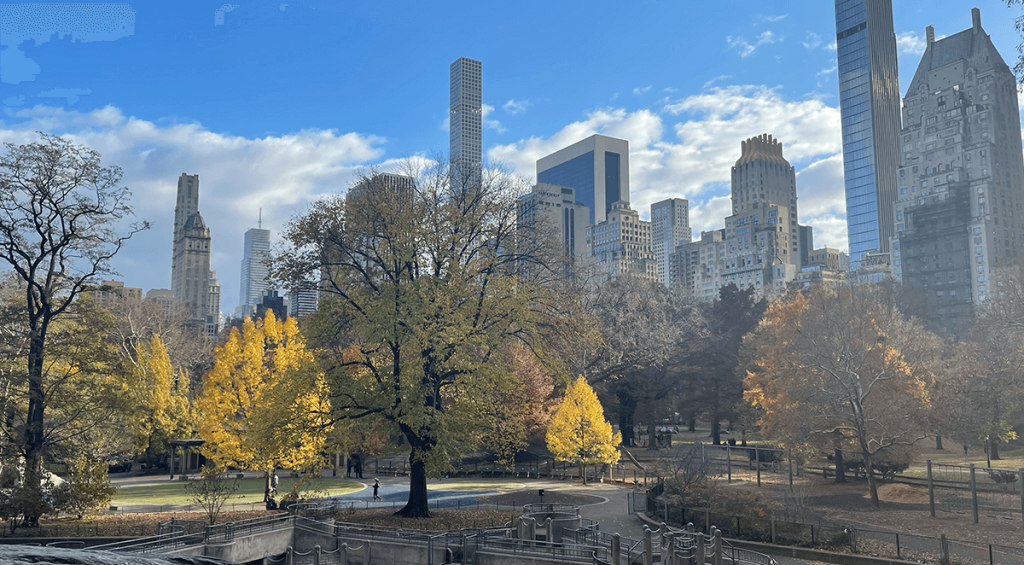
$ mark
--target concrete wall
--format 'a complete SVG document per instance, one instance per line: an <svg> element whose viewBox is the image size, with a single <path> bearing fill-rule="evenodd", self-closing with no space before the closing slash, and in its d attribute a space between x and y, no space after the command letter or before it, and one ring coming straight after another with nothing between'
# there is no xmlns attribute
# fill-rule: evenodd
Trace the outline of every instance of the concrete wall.
<svg viewBox="0 0 1024 565"><path fill-rule="evenodd" d="M566 561L555 558L533 555L515 554L495 553L485 549L476 551L473 558L474 565L565 565Z"/></svg>

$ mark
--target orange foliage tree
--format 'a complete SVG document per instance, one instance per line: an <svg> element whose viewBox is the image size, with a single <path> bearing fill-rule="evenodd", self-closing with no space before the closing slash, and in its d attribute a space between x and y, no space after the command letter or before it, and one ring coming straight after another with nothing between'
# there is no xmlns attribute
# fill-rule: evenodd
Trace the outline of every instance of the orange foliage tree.
<svg viewBox="0 0 1024 565"><path fill-rule="evenodd" d="M879 504L874 470L881 462L904 456L913 445L933 432L937 421L930 393L941 376L938 364L944 345L941 339L923 329L916 320L906 318L896 309L875 298L869 287L835 289L816 288L770 306L756 331L745 338L745 400L764 411L760 421L763 436L794 446L813 445L825 450L852 447L862 458L873 506Z"/></svg>

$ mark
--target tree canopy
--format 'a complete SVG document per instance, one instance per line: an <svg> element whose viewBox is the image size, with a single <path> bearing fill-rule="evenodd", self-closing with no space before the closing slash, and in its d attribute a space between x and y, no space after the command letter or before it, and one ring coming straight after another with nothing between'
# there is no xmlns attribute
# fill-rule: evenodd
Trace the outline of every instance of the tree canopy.
<svg viewBox="0 0 1024 565"><path fill-rule="evenodd" d="M562 402L548 428L546 436L548 448L557 460L572 462L580 466L583 479L586 484L586 464L613 463L620 459L617 447L621 442L621 432L613 432L611 424L605 419L603 408L596 394L587 382L582 376L568 386Z"/></svg>
<svg viewBox="0 0 1024 565"><path fill-rule="evenodd" d="M325 297L316 316L315 344L329 378L335 419L381 419L403 436L410 446L410 500L398 513L408 516L427 516L426 477L447 472L450 460L478 444L494 401L493 392L508 390L514 375L513 365L493 362L498 354L517 342L537 356L546 370L557 373L560 367L544 354L545 337L562 331L571 320L560 316L568 296L526 272L539 273L538 259L520 248L516 228L517 198L525 191L525 183L500 171L485 170L479 183L452 182L457 172L442 164L415 177L370 173L359 179L345 196L327 196L291 222L283 235L288 247L274 259L274 272L290 284L318 280Z"/></svg>
<svg viewBox="0 0 1024 565"><path fill-rule="evenodd" d="M761 421L763 434L789 445L814 444L825 450L852 446L863 460L873 505L879 506L873 470L885 458L895 456L934 432L936 424L930 392L935 388L943 344L938 337L924 330L916 320L908 319L878 301L863 287L834 289L816 288L770 306L756 331L745 340L746 357L745 399L763 410Z"/></svg>
<svg viewBox="0 0 1024 565"><path fill-rule="evenodd" d="M293 318L278 321L269 309L263 320L246 319L241 332L233 328L227 342L216 350L214 368L203 378L202 391L195 402L199 416L198 433L205 442L203 452L218 465L263 471L269 489L270 480L276 467L304 468L316 463L326 439L329 408L326 383Z"/></svg>

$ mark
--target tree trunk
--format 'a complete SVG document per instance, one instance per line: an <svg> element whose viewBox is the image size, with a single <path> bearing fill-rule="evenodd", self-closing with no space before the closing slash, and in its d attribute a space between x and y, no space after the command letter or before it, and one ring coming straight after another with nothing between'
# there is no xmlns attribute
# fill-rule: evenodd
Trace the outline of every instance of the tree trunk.
<svg viewBox="0 0 1024 565"><path fill-rule="evenodd" d="M870 497L872 506L877 509L880 508L880 502L878 497L877 484L874 475L873 468L873 464L868 453L864 453L864 468L869 488Z"/></svg>
<svg viewBox="0 0 1024 565"><path fill-rule="evenodd" d="M586 468L585 464L581 462L580 465L581 476L582 476L584 486L585 485L587 485L587 481Z"/></svg>
<svg viewBox="0 0 1024 565"><path fill-rule="evenodd" d="M942 437L941 435L936 435L935 440L935 449L938 450L943 450Z"/></svg>
<svg viewBox="0 0 1024 565"><path fill-rule="evenodd" d="M847 481L845 474L845 465L842 451L838 448L834 450L835 471L836 473L835 483L846 483Z"/></svg>
<svg viewBox="0 0 1024 565"><path fill-rule="evenodd" d="M420 450L414 447L410 455L410 480L409 497L406 505L395 513L397 515L407 517L430 517L427 493L425 464L421 457L417 457Z"/></svg>
<svg viewBox="0 0 1024 565"><path fill-rule="evenodd" d="M43 354L46 334L45 330L31 332L30 341L30 349L28 358L29 402L26 418L24 453L25 458L24 481L34 496L41 496L42 464L44 445L44 412L45 406L43 386L43 373L44 361ZM24 526L33 527L38 525L38 511L25 515ZM34 504L30 506L34 509L39 506Z"/></svg>
<svg viewBox="0 0 1024 565"><path fill-rule="evenodd" d="M657 449L656 440L656 428L652 418L648 425L648 449L653 450Z"/></svg>
<svg viewBox="0 0 1024 565"><path fill-rule="evenodd" d="M622 436L622 444L625 446L631 446L635 445L634 438L634 418L636 406L636 401L628 391L621 389L616 393L620 403L619 412L619 430Z"/></svg>
<svg viewBox="0 0 1024 565"><path fill-rule="evenodd" d="M989 444L990 458L993 460L999 460L1001 459L998 448L998 440L989 440Z"/></svg>
<svg viewBox="0 0 1024 565"><path fill-rule="evenodd" d="M721 445L721 426L717 414L712 415L711 429L712 445Z"/></svg>
<svg viewBox="0 0 1024 565"><path fill-rule="evenodd" d="M688 427L688 431L691 432L695 432L696 424L696 417L693 413L689 416Z"/></svg>

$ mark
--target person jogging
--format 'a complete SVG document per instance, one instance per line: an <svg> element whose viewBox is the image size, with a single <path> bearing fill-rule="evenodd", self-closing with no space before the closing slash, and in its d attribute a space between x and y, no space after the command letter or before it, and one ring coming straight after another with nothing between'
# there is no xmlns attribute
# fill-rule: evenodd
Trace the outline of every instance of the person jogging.
<svg viewBox="0 0 1024 565"><path fill-rule="evenodd" d="M383 499L378 495L380 486L379 480L375 478L373 486L373 501L383 501Z"/></svg>

